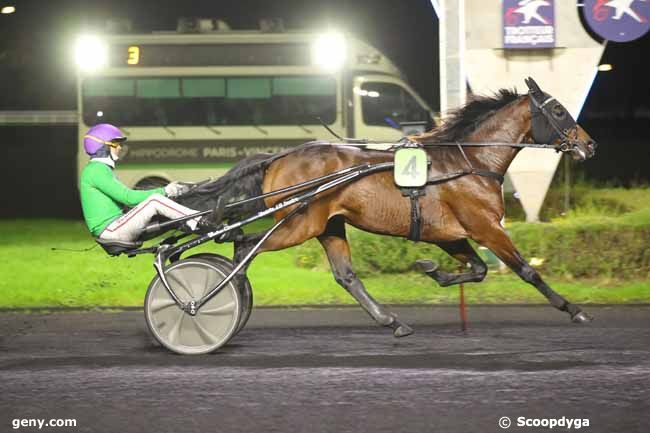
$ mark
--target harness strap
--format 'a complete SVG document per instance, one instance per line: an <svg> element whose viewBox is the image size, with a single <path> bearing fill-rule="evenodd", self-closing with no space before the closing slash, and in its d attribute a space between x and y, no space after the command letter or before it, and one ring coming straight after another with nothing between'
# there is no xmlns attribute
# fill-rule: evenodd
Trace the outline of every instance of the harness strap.
<svg viewBox="0 0 650 433"><path fill-rule="evenodd" d="M469 174L473 174L498 180L502 185L504 181L504 176L499 173L488 170L476 169L472 164L466 154L461 144L456 142L457 147L466 163L469 168L469 170L461 172L456 172L460 175L458 177Z"/></svg>
<svg viewBox="0 0 650 433"><path fill-rule="evenodd" d="M487 170L485 170L473 169L471 173L472 174L478 175L484 177L492 178L497 180L501 184L503 184L504 180L504 176L499 173Z"/></svg>
<svg viewBox="0 0 650 433"><path fill-rule="evenodd" d="M504 181L504 176L499 173L490 171L489 170L471 169L472 170L457 171L434 177L427 178L427 184L432 184L441 183L464 176L472 174L497 180L502 185Z"/></svg>
<svg viewBox="0 0 650 433"><path fill-rule="evenodd" d="M409 197L410 201L411 209L410 226L409 233L407 237L410 241L417 242L421 240L421 229L422 225L421 214L421 209L419 201L419 197L425 194L424 189L412 188L401 188L402 195Z"/></svg>

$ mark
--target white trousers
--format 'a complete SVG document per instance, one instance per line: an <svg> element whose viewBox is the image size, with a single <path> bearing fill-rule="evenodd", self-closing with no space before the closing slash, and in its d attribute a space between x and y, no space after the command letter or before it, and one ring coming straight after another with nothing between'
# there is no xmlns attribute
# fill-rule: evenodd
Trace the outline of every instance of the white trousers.
<svg viewBox="0 0 650 433"><path fill-rule="evenodd" d="M155 216L159 215L171 219L193 214L198 211L187 208L160 194L153 194L145 200L117 219L104 229L100 235L100 239L131 242L137 240L141 234L142 230L151 220Z"/></svg>

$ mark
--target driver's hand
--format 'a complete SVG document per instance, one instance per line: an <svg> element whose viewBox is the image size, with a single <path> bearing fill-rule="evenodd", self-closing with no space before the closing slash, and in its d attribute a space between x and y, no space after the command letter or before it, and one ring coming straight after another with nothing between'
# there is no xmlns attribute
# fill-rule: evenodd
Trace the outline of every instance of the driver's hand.
<svg viewBox="0 0 650 433"><path fill-rule="evenodd" d="M165 195L170 198L177 197L184 194L184 193L188 192L191 187L189 185L174 181L165 186Z"/></svg>

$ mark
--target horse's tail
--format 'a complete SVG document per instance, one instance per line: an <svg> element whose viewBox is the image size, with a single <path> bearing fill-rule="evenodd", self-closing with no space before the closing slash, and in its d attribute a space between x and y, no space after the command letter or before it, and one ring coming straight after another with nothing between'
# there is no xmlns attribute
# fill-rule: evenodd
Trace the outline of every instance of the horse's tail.
<svg viewBox="0 0 650 433"><path fill-rule="evenodd" d="M198 210L209 210L215 206L218 198L222 197L226 204L261 195L263 193L262 186L265 170L274 158L274 154L256 154L240 161L224 175L216 180L202 185L175 199L182 205ZM234 219L249 216L266 208L264 201L260 199L252 201L241 206L226 209L225 218Z"/></svg>

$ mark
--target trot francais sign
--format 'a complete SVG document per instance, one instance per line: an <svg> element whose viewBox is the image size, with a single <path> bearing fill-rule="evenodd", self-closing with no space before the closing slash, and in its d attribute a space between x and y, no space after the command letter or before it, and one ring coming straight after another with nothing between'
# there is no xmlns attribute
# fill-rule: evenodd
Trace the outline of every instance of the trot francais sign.
<svg viewBox="0 0 650 433"><path fill-rule="evenodd" d="M555 47L556 40L555 27L554 0L503 0L503 47L506 49L518 49L551 48Z"/></svg>
<svg viewBox="0 0 650 433"><path fill-rule="evenodd" d="M646 0L585 0L583 4L583 11L585 19L591 29L600 36L608 40L619 42L628 42L639 38L645 35L650 29L650 1Z"/></svg>

